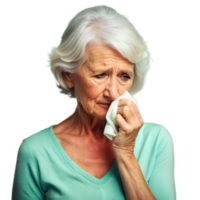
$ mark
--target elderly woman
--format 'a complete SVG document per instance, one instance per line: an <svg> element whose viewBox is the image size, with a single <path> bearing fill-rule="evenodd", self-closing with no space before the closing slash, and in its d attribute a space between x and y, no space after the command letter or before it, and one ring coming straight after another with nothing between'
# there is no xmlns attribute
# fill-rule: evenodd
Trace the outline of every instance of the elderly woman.
<svg viewBox="0 0 200 200"><path fill-rule="evenodd" d="M17 200L64 200L68 199L75 200L83 199L88 200L142 200L146 199L171 200L176 199L174 176L174 156L173 143L170 133L161 125L150 123L144 123L136 104L132 101L125 98L119 100L114 123L118 126L118 134L111 140L103 134L106 122L106 115L112 102L122 95L127 91L132 95L141 90L149 67L149 53L145 42L130 22L124 17L111 8L104 6L98 6L83 10L72 19L64 33L60 45L50 53L50 65L61 92L77 99L77 108L71 116L60 123L49 127L24 139L19 149L13 186L12 199Z"/></svg>

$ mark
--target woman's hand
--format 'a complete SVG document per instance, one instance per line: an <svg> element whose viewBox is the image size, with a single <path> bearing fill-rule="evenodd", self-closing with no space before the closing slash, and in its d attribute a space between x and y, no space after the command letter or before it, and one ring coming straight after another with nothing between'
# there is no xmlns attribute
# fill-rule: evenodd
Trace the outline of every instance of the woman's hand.
<svg viewBox="0 0 200 200"><path fill-rule="evenodd" d="M129 155L129 153L133 154L133 150L135 145L135 141L139 131L143 124L144 123L139 111L135 103L129 100L125 99L120 99L122 100L119 100L117 112L115 119L115 124L119 127L118 134L117 136L113 138L113 144L114 150L122 152L121 151L121 150L126 153L126 151Z"/></svg>

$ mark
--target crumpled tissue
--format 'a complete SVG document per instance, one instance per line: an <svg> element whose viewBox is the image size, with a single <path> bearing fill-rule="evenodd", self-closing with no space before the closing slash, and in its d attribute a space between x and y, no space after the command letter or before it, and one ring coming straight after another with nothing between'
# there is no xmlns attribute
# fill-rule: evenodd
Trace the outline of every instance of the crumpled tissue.
<svg viewBox="0 0 200 200"><path fill-rule="evenodd" d="M117 110L119 100L122 99L127 99L133 101L137 106L137 100L131 96L129 92L127 91L122 95L117 98L117 99L112 102L110 106L106 115L106 119L107 121L106 125L104 129L104 135L107 137L111 140L113 140L114 137L118 134L117 129L115 123L114 123Z"/></svg>

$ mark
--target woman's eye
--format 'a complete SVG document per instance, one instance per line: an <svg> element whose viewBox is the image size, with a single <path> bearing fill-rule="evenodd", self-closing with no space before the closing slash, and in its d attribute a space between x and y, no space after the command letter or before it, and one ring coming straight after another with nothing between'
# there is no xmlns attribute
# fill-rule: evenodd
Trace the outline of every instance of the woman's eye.
<svg viewBox="0 0 200 200"><path fill-rule="evenodd" d="M129 77L131 76L126 75L121 76L124 78L122 79L126 81L131 78Z"/></svg>
<svg viewBox="0 0 200 200"><path fill-rule="evenodd" d="M102 78L105 73L103 74L101 74L96 77L98 78ZM124 79L126 80L130 79L130 76L122 76L124 77L128 77L126 78Z"/></svg>
<svg viewBox="0 0 200 200"><path fill-rule="evenodd" d="M103 76L100 76L104 74L101 74L97 76L98 78L102 77Z"/></svg>

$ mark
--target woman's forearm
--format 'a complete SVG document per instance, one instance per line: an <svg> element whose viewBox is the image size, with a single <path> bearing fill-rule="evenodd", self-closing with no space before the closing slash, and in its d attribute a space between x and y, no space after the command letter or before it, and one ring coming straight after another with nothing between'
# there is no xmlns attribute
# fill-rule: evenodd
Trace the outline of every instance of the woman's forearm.
<svg viewBox="0 0 200 200"><path fill-rule="evenodd" d="M133 153L125 154L122 152L115 153L115 156L118 167L123 184L127 200L156 200L148 186L144 178L138 162Z"/></svg>

